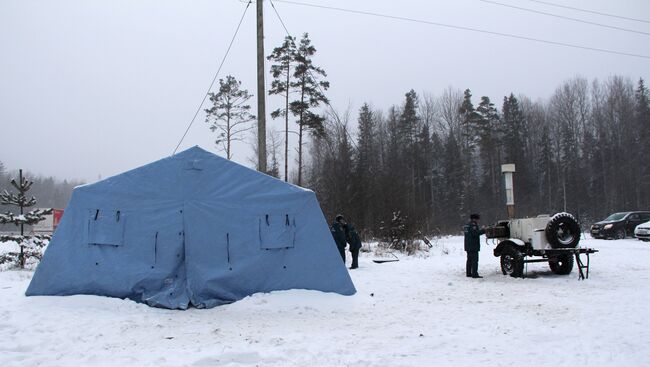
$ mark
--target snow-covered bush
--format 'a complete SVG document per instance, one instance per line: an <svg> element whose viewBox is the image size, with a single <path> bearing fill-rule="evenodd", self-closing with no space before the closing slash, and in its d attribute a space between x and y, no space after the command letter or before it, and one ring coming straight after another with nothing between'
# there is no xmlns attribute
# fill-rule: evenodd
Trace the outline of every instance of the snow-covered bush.
<svg viewBox="0 0 650 367"><path fill-rule="evenodd" d="M429 244L422 240L424 238L420 231L416 231L407 222L407 217L402 215L400 211L394 212L390 223L382 223L381 229L383 233L381 240L377 247L376 254L384 250L390 251L395 250L411 255L418 252L425 251L429 248Z"/></svg>
<svg viewBox="0 0 650 367"><path fill-rule="evenodd" d="M44 252L51 238L51 235L22 236L17 235L0 236L0 271L16 268L24 268L31 269L35 268L42 258ZM25 261L21 263L21 247L22 249L22 258Z"/></svg>

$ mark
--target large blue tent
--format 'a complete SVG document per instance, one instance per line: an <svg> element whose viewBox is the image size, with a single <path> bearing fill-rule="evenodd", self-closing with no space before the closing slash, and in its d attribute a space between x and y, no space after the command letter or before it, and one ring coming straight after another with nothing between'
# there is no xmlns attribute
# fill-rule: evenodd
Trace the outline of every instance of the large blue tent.
<svg viewBox="0 0 650 367"><path fill-rule="evenodd" d="M75 188L63 218L26 292L27 296L85 294L127 298L153 306L184 310L191 305L200 308L207 308L236 301L254 293L293 289L307 289L351 295L355 293L354 286L336 248L314 192L281 181L217 156L198 147L193 147L183 152L95 183Z"/></svg>

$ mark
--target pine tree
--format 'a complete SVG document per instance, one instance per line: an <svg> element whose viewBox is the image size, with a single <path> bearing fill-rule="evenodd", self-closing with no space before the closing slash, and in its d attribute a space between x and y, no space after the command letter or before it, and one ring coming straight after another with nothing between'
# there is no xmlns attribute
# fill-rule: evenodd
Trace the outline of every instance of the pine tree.
<svg viewBox="0 0 650 367"><path fill-rule="evenodd" d="M443 182L445 181L443 166L445 154L445 146L443 140L439 134L434 131L431 135L431 175L430 179L431 201L431 212L430 225L432 230L436 229L437 233L441 229L440 226L441 219L446 218L447 213L444 206L444 196L447 189Z"/></svg>
<svg viewBox="0 0 650 367"><path fill-rule="evenodd" d="M419 100L415 90L410 90L405 96L404 104L400 118L400 123L399 127L400 131L400 137L401 143L405 145L405 148L414 143L417 132L419 126L420 118L417 112Z"/></svg>
<svg viewBox="0 0 650 367"><path fill-rule="evenodd" d="M542 132L539 143L541 150L537 164L536 164L540 178L540 189L538 193L539 197L540 209L543 212L550 213L555 210L554 193L554 188L556 187L556 183L554 179L554 174L556 171L553 152L552 151L552 144L548 125L542 126Z"/></svg>
<svg viewBox="0 0 650 367"><path fill-rule="evenodd" d="M267 171L267 174L274 177L279 178L280 174L278 158L278 150L280 143L278 136L278 132L274 130L271 130L268 135L269 136L270 144L269 148L266 153L270 156L270 166Z"/></svg>
<svg viewBox="0 0 650 367"><path fill-rule="evenodd" d="M35 209L25 214L24 209L36 205L36 200L34 196L28 199L26 194L34 183L22 176L22 168L19 172L19 179L17 183L15 179L11 179L11 185L17 190L17 194L11 193L5 189L0 195L0 205L12 205L20 208L20 214L16 215L8 211L0 215L0 224L5 224L9 223L20 227L20 236L0 236L0 243L4 242L13 241L18 243L20 247L20 253L9 253L0 257L0 263L16 259L22 269L25 265L26 258L31 257L36 257L40 258L40 253L32 247L43 247L44 244L41 238L31 238L24 236L24 225L33 225L45 219L44 216L52 213L52 209Z"/></svg>
<svg viewBox="0 0 650 367"><path fill-rule="evenodd" d="M418 180L416 169L416 162L419 147L416 143L416 138L420 123L420 118L418 114L418 96L414 90L410 90L405 96L404 104L399 118L398 133L399 155L403 163L404 172L401 177L406 180L404 187L407 188L408 206L407 216L413 216L416 204L416 180Z"/></svg>
<svg viewBox="0 0 650 367"><path fill-rule="evenodd" d="M446 141L442 166L444 181L444 186L446 190L443 197L443 206L448 214L443 222L447 228L461 222L465 216L463 211L465 210L464 205L466 197L464 181L466 181L465 174L466 170L463 165L463 161L460 159L461 153L461 149L453 133L449 134Z"/></svg>
<svg viewBox="0 0 650 367"><path fill-rule="evenodd" d="M470 89L464 90L464 98L458 112L461 117L462 135L462 140L460 145L461 153L458 158L465 170L463 175L465 179L460 182L462 189L461 201L460 205L461 211L465 216L471 211L475 211L476 202L475 197L478 194L476 190L478 186L478 171L479 167L475 158L477 147L480 116L476 111L471 100L472 95Z"/></svg>
<svg viewBox="0 0 650 367"><path fill-rule="evenodd" d="M523 156L524 139L523 132L523 118L517 98L512 94L508 97L504 97L502 112L505 132L504 136L505 142L505 158L508 162L519 163Z"/></svg>
<svg viewBox="0 0 650 367"><path fill-rule="evenodd" d="M288 166L289 126L289 100L291 89L291 65L295 62L296 56L296 50L295 37L287 36L281 46L274 49L267 59L273 62L270 69L273 79L268 95L281 95L285 97L285 104L284 108L279 108L271 113L272 118L285 117L284 162L284 176L285 182L288 181Z"/></svg>
<svg viewBox="0 0 650 367"><path fill-rule="evenodd" d="M384 167L381 185L383 189L382 193L383 203L382 220L385 221L389 220L388 216L397 211L404 211L406 205L408 205L408 188L409 178L407 168L402 158L400 141L401 137L399 119L400 113L396 107L391 107L389 110L385 128L386 132L386 144L384 154Z"/></svg>
<svg viewBox="0 0 650 367"><path fill-rule="evenodd" d="M207 113L206 122L210 124L210 130L219 134L215 143L225 151L227 159L232 159L232 143L235 141L240 141L244 140L243 134L255 127L249 123L255 120L255 116L249 112L251 108L247 102L252 97L247 90L241 88L241 82L236 80L233 76L229 75L224 79L219 80L220 87L218 93L208 93L214 106L204 111Z"/></svg>
<svg viewBox="0 0 650 367"><path fill-rule="evenodd" d="M380 157L377 149L376 134L377 134L375 117L368 104L364 104L359 111L358 122L358 129L359 133L356 152L354 174L352 178L354 187L353 192L354 201L362 205L357 212L357 223L362 229L370 229L375 221L374 210L376 206L375 189L376 179L375 175L379 173L377 167Z"/></svg>
<svg viewBox="0 0 650 367"><path fill-rule="evenodd" d="M483 195L481 205L486 209L492 207L499 206L500 202L500 197L496 194L500 192L500 156L499 152L500 144L500 128L499 124L500 118L497 110L494 105L487 96L483 96L479 105L476 110L477 116L476 120L480 164L483 179L480 184L484 192L490 192L494 195Z"/></svg>
<svg viewBox="0 0 650 367"><path fill-rule="evenodd" d="M433 145L431 140L430 125L425 122L420 129L415 142L417 147L415 160L416 192L416 206L415 210L417 215L417 222L422 226L426 225L428 230L431 225L431 218L433 210L432 206L433 194L432 196L433 186Z"/></svg>
<svg viewBox="0 0 650 367"><path fill-rule="evenodd" d="M635 111L634 115L635 121L635 129L638 133L637 139L637 146L639 150L638 157L650 157L650 93L646 87L643 79L640 79L635 94ZM640 202L638 204L642 207L650 207L650 168L643 160L635 167L639 169L639 185L637 185L640 198Z"/></svg>
<svg viewBox="0 0 650 367"><path fill-rule="evenodd" d="M481 116L476 111L471 100L472 95L470 89L466 89L464 92L464 96L463 101L458 111L461 116L463 143L462 148L468 152L473 152L477 143L478 139L477 129L476 125L480 122Z"/></svg>
<svg viewBox="0 0 650 367"><path fill-rule="evenodd" d="M530 198L531 189L529 171L529 159L526 153L527 137L529 136L526 132L525 118L522 112L517 98L511 93L510 96L504 98L502 109L502 121L504 130L503 143L505 152L504 163L515 163L517 172L515 178L515 196L518 197L516 206L520 212L525 213L533 207Z"/></svg>
<svg viewBox="0 0 650 367"><path fill-rule="evenodd" d="M312 112L312 109L318 107L322 103L329 103L323 92L325 90L329 88L329 82L319 79L327 76L323 69L314 65L312 59L316 51L315 47L312 45L307 33L305 33L296 51L295 58L296 64L293 75L294 81L290 83L290 87L294 89L299 96L299 99L290 102L290 110L294 116L298 118L299 131L298 156L298 185L302 185L303 155L303 136L305 131L309 131L316 136L324 134L324 117Z"/></svg>

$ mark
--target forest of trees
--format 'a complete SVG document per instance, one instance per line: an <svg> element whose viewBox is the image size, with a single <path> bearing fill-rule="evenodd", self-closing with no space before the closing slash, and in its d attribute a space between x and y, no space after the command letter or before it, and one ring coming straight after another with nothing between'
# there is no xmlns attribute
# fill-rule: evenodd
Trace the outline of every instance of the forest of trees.
<svg viewBox="0 0 650 367"><path fill-rule="evenodd" d="M506 217L504 186L500 166L505 163L515 163L515 204L518 217L567 211L575 215L586 226L612 212L628 210L650 210L650 97L642 79L636 82L620 76L614 76L605 81L589 81L580 77L563 82L546 101L532 101L524 96L511 94L496 102L487 97L474 98L469 89L462 91L449 88L436 96L408 91L400 104L383 109L364 104L358 112L336 113L332 110L325 117L322 129L310 130L310 138L304 142L310 163L304 168L303 186L315 190L328 221L340 212L347 216L365 236L381 237L396 213L406 223L407 231L427 234L458 233L470 213L480 212L485 224ZM35 176L25 172L35 183L31 192L38 200L39 207L64 208L78 182L58 181L51 177ZM8 172L0 161L0 190L11 190L10 181L15 172ZM274 157L275 175L281 176Z"/></svg>
<svg viewBox="0 0 650 367"><path fill-rule="evenodd" d="M484 224L506 217L504 186L500 164L516 163L515 184L516 217L567 211L577 216L584 226L615 211L650 209L650 138L650 106L648 92L642 79L635 83L623 77L614 76L605 81L589 81L579 77L564 82L547 101L532 101L524 96L508 95L501 101L491 101L489 97L474 98L469 89L463 92L449 88L438 96L408 92L401 104L384 109L363 105L356 116L328 115L325 134L310 139L311 160L305 186L315 190L328 220L340 213L346 215L368 236L382 236L382 227L389 226L394 214L398 211L412 233L458 233L470 213L481 212Z"/></svg>

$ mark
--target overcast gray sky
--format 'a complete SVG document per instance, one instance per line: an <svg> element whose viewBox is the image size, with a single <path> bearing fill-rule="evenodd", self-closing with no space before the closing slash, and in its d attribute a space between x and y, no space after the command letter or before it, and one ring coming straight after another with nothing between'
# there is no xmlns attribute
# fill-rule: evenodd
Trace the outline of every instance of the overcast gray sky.
<svg viewBox="0 0 650 367"><path fill-rule="evenodd" d="M223 56L246 5L238 0L145 1L123 0L60 0L54 1L0 0L0 159L9 170L21 168L41 174L92 181L128 170L171 154L197 108ZM297 35L307 31L318 51L314 62L326 70L331 86L328 95L335 109L356 111L364 101L382 109L401 103L407 90L440 94L448 85L459 89L471 88L476 101L485 94L499 105L504 95L511 92L545 100L563 80L577 76L605 79L614 74L636 79L650 77L650 59L595 52L442 27L274 2L290 33ZM295 0L302 2L373 12L554 41L650 56L650 36L584 24L473 0L440 1L392 0ZM219 77L233 74L255 95L255 4L248 9L240 32ZM641 0L546 0L555 3L629 17L650 19L650 1ZM649 33L650 23L629 21L553 7L529 0L494 0L498 2ZM181 146L181 150L196 145L217 153L213 136L201 113ZM286 36L269 2L265 0L266 55ZM249 150L240 145L234 159L251 167ZM267 97L270 111L280 97ZM269 120L280 130L282 122Z"/></svg>

